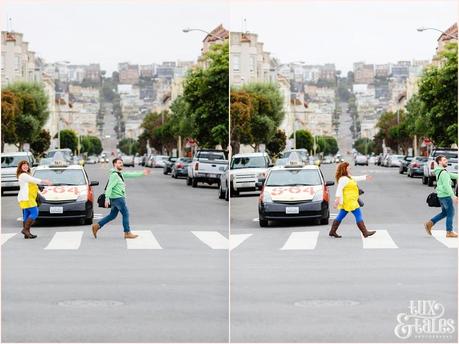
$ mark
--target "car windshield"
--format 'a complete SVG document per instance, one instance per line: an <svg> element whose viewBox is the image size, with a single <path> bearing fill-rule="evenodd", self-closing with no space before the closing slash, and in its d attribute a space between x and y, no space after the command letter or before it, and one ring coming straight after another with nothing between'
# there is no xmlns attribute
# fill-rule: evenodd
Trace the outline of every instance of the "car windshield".
<svg viewBox="0 0 459 344"><path fill-rule="evenodd" d="M24 160L28 160L27 156L2 156L1 159L1 166L2 168L17 167L20 161Z"/></svg>
<svg viewBox="0 0 459 344"><path fill-rule="evenodd" d="M206 152L200 152L197 157L198 157L198 159L217 160L223 160L225 159L224 154L220 153Z"/></svg>
<svg viewBox="0 0 459 344"><path fill-rule="evenodd" d="M281 170L272 170L265 185L268 186L281 186L314 185L321 185L322 181L318 170L298 169L285 169Z"/></svg>
<svg viewBox="0 0 459 344"><path fill-rule="evenodd" d="M47 179L51 181L55 185L86 185L86 181L85 176L83 171L79 169L48 169L44 170L36 170L33 176L42 179Z"/></svg>
<svg viewBox="0 0 459 344"><path fill-rule="evenodd" d="M251 157L234 157L232 160L231 165L231 169L236 169L255 168L264 168L268 167L268 163L264 156L253 156Z"/></svg>
<svg viewBox="0 0 459 344"><path fill-rule="evenodd" d="M458 154L457 152L445 151L437 151L434 155L434 157L436 157L440 155L444 155L447 159L456 158L456 159L458 158Z"/></svg>

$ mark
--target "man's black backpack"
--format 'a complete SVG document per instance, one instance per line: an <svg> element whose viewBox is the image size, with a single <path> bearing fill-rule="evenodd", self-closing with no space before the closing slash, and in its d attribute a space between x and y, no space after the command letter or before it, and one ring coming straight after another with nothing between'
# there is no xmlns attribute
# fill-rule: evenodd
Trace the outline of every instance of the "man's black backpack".
<svg viewBox="0 0 459 344"><path fill-rule="evenodd" d="M427 203L429 207L441 207L440 200L439 202L438 196L436 192L434 192L429 194L426 200L426 204ZM437 184L441 173L445 170L441 170L439 174L437 180Z"/></svg>
<svg viewBox="0 0 459 344"><path fill-rule="evenodd" d="M106 198L105 195L105 191L108 185L108 181L109 182L108 180L104 189L104 192L100 195L99 196L97 200L98 206L102 208L105 208L105 202ZM123 182L124 182L124 179L121 173L119 172L115 172L119 175ZM109 208L111 208L111 204L109 204Z"/></svg>

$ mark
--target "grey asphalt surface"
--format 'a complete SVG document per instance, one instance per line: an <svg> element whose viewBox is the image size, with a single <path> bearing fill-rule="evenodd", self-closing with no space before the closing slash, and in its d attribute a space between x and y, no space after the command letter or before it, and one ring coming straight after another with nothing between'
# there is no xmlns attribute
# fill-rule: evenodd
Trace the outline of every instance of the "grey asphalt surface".
<svg viewBox="0 0 459 344"><path fill-rule="evenodd" d="M128 250L122 235L121 216L100 231L97 240L92 237L89 226L81 226L75 223L45 224L33 228L32 232L39 236L34 240L25 240L18 234L2 245L2 342L228 342L228 251L212 249L193 235L190 231L215 231L228 238L228 203L218 199L216 187L190 188L183 179L176 180L162 174L162 169L154 169L150 176L127 181L127 200L130 211L132 230L152 231L162 250ZM21 224L16 220L20 215L15 195L2 197L2 233L19 233ZM55 232L85 231L78 250L44 250ZM95 192L96 197L101 193L106 181L107 165L86 166L90 179L101 182ZM96 208L97 216L105 215L109 210Z"/></svg>
<svg viewBox="0 0 459 344"><path fill-rule="evenodd" d="M457 319L457 286L458 256L457 249L447 247L434 238L427 236L422 224L438 212L438 208L428 208L425 203L426 196L431 192L431 188L424 186L419 178L412 179L398 173L399 170L373 166L352 167L354 175L371 174L375 180L359 184L366 191L362 197L366 205L361 209L368 229L387 230L398 249L364 249L360 235L351 213L346 217L338 231L343 237L339 239L329 238L328 233L330 227L301 223L273 223L267 228L260 228L257 221L257 193L247 194L231 199L231 234L253 234L232 253L230 263L231 285L231 341L239 342L457 342L457 331L449 338L410 338L403 341L394 335L398 313L407 313L410 300L436 300L446 308L443 318ZM281 250L291 232L319 231L317 246L312 250ZM334 180L335 164L321 166L326 180ZM445 229L444 220L433 229ZM334 186L330 188L333 197L336 190Z"/></svg>

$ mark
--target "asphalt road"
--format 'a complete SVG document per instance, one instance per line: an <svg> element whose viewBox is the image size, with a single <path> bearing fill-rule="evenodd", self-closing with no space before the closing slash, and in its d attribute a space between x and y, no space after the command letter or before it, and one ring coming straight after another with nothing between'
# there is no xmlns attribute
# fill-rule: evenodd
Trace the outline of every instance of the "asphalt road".
<svg viewBox="0 0 459 344"><path fill-rule="evenodd" d="M127 200L130 210L132 230L140 231L142 238L127 242L122 236L121 216L101 230L97 240L93 238L89 226L81 226L75 223L46 224L33 228L32 232L39 236L34 240L24 240L19 234L7 239L9 233L19 233L21 224L16 219L21 215L14 196L2 196L2 342L227 342L229 305L228 256L228 203L218 199L216 187L202 187L194 189L186 184L184 179L176 180L162 174L162 169L157 169L149 176L127 181ZM99 195L105 185L108 165L87 166L90 179L101 181L94 194ZM62 235L70 238L76 249L68 249L56 240ZM98 218L107 213L107 209L97 208L95 213Z"/></svg>
<svg viewBox="0 0 459 344"><path fill-rule="evenodd" d="M422 224L439 210L426 207L425 200L431 189L421 183L420 179L412 179L398 174L398 170L373 166L353 167L354 175L371 174L375 179L371 182L362 182L361 186L365 191L363 198L365 205L362 209L367 228L378 230L376 237L363 239L355 225L353 216L349 215L343 222L338 231L343 237L337 240L328 236L329 227L302 223L273 223L267 228L260 228L257 221L257 193L231 198L231 235L247 235L247 239L231 252L230 265L231 284L230 291L231 307L230 311L231 327L230 337L233 342L457 342L458 266L457 239L447 239L457 248L449 248L439 240L426 234ZM410 313L408 306L412 300L434 300L444 305L445 313L439 318L456 319L455 332L445 337L411 337L402 340L395 335L398 313ZM322 166L326 180L334 180L335 164ZM439 239L444 240L444 220L433 229L439 230ZM312 249L292 249L301 244L311 245ZM335 187L331 187L331 194L334 195ZM332 215L338 212L333 209Z"/></svg>

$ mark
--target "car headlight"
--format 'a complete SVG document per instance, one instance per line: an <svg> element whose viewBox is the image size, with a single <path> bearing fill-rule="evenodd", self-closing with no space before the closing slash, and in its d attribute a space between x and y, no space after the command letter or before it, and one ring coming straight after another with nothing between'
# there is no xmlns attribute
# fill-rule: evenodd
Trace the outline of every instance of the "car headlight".
<svg viewBox="0 0 459 344"><path fill-rule="evenodd" d="M313 202L322 201L323 199L323 190L320 190L316 192L312 200Z"/></svg>
<svg viewBox="0 0 459 344"><path fill-rule="evenodd" d="M87 191L80 193L78 196L77 201L86 201L88 198L88 192Z"/></svg>
<svg viewBox="0 0 459 344"><path fill-rule="evenodd" d="M263 191L263 197L262 199L263 203L272 203L273 201L272 202L272 197L270 193L266 191Z"/></svg>

